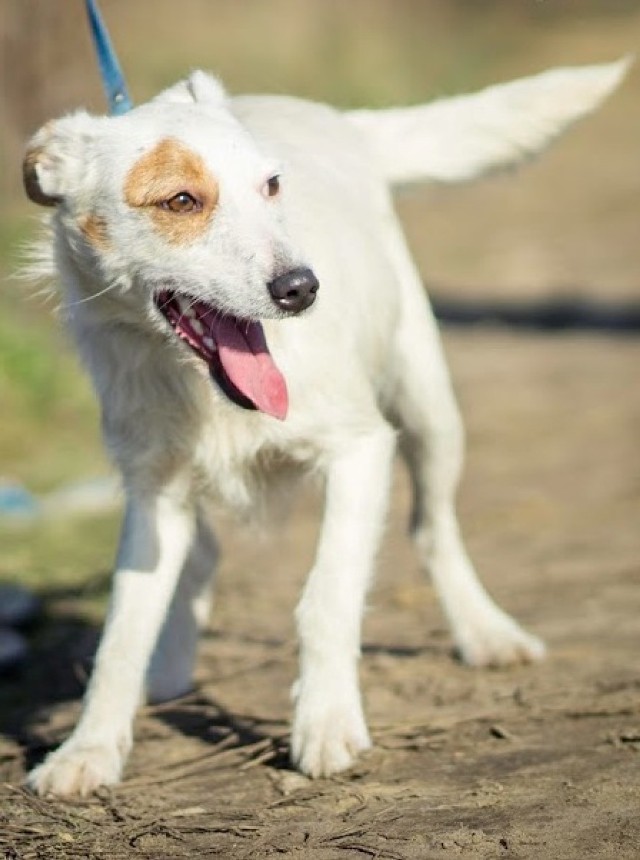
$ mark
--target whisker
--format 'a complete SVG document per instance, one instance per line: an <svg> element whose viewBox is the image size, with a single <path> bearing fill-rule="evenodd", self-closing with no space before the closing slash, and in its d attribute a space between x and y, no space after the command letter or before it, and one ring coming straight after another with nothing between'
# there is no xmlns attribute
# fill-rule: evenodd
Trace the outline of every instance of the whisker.
<svg viewBox="0 0 640 860"><path fill-rule="evenodd" d="M167 298L164 302L155 304L157 307L162 313L172 301L173 297L170 293Z"/></svg>
<svg viewBox="0 0 640 860"><path fill-rule="evenodd" d="M115 289L117 289L118 285L114 283L109 285L99 292L86 297L67 304L66 307L71 308L88 302L98 298Z"/></svg>
<svg viewBox="0 0 640 860"><path fill-rule="evenodd" d="M185 314L194 307L198 300L197 298L193 298L187 295L185 298L190 299L190 302L184 311L181 312L178 322L180 322Z"/></svg>
<svg viewBox="0 0 640 860"><path fill-rule="evenodd" d="M156 307L162 312L175 300L178 294L180 298L187 299L189 303L185 309L180 311L180 314L174 324L179 325L183 318L195 305L199 300L186 294L179 294L174 291L168 290L163 290L167 297L165 301L161 302L156 302ZM179 309L180 307L180 302L176 302Z"/></svg>

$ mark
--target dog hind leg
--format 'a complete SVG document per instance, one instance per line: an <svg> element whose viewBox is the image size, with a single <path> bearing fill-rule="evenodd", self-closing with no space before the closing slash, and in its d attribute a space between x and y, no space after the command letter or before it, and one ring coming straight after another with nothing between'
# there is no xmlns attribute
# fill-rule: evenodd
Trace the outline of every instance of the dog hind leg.
<svg viewBox="0 0 640 860"><path fill-rule="evenodd" d="M195 660L199 634L209 621L212 603L215 569L218 556L218 548L214 533L205 517L199 515L197 523L196 537L182 571L165 621L153 653L147 676L147 697L150 702L158 703L179 697L191 690L193 668Z"/></svg>
<svg viewBox="0 0 640 860"><path fill-rule="evenodd" d="M543 642L527 633L493 602L479 581L461 539L454 505L456 489L463 459L463 430L445 362L435 321L423 295L422 286L412 264L407 259L404 263L405 308L395 343L396 374L393 410L401 428L400 447L409 468L413 487L412 531L423 563L430 573L462 659L473 666L499 665L539 659L544 653Z"/></svg>

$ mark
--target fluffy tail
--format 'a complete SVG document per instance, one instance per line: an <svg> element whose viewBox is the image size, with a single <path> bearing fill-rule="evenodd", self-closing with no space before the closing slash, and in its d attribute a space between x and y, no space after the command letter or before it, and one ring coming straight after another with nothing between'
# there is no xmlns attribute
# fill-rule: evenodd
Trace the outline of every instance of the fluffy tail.
<svg viewBox="0 0 640 860"><path fill-rule="evenodd" d="M631 57L610 64L554 69L538 75L491 87L474 94L439 100L429 104L399 109L350 111L345 115L364 135L383 176L392 186L424 182L460 182L470 180L492 171L516 165L539 152L574 122L595 109L622 81L631 63Z"/></svg>

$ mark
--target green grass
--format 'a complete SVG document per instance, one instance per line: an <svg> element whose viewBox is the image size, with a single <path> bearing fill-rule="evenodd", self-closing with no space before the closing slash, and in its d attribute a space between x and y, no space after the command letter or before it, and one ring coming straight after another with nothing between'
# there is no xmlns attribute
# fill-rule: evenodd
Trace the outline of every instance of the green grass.
<svg viewBox="0 0 640 860"><path fill-rule="evenodd" d="M25 326L18 313L10 314L5 306L0 322L0 390L4 403L14 397L20 402L20 407L26 416L38 422L50 418L61 393L64 374L60 368L61 360L56 350L52 347L50 333L46 331L38 331L37 326L29 326L30 337L24 338ZM33 339L37 339L37 346L34 347Z"/></svg>
<svg viewBox="0 0 640 860"><path fill-rule="evenodd" d="M108 591L108 574L115 556L119 518L116 514L98 517L58 519L38 522L32 525L0 525L0 582L14 582L26 585L47 596L49 601L48 612L54 615L67 607L70 595L75 595L75 612L87 621L95 622L101 619Z"/></svg>
<svg viewBox="0 0 640 860"><path fill-rule="evenodd" d="M33 226L20 220L4 220L0 221L0 272L6 275L0 293L0 402L2 406L0 425L0 476L25 483L30 490L38 492L50 489L67 480L105 472L106 467L99 436L97 411L92 392L55 314L55 303L35 296L33 286L13 279L10 274L17 264L16 248L23 244Z"/></svg>

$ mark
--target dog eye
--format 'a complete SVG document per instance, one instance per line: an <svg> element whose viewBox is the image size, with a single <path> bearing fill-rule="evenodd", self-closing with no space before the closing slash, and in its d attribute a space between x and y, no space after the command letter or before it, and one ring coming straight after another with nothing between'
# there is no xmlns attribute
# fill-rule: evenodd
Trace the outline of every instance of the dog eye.
<svg viewBox="0 0 640 860"><path fill-rule="evenodd" d="M267 197L275 197L279 193L280 189L280 177L277 175L273 175L275 176L270 177L265 184L263 193Z"/></svg>
<svg viewBox="0 0 640 860"><path fill-rule="evenodd" d="M189 193L184 191L161 203L162 207L176 213L188 213L198 211L202 208L200 202Z"/></svg>

